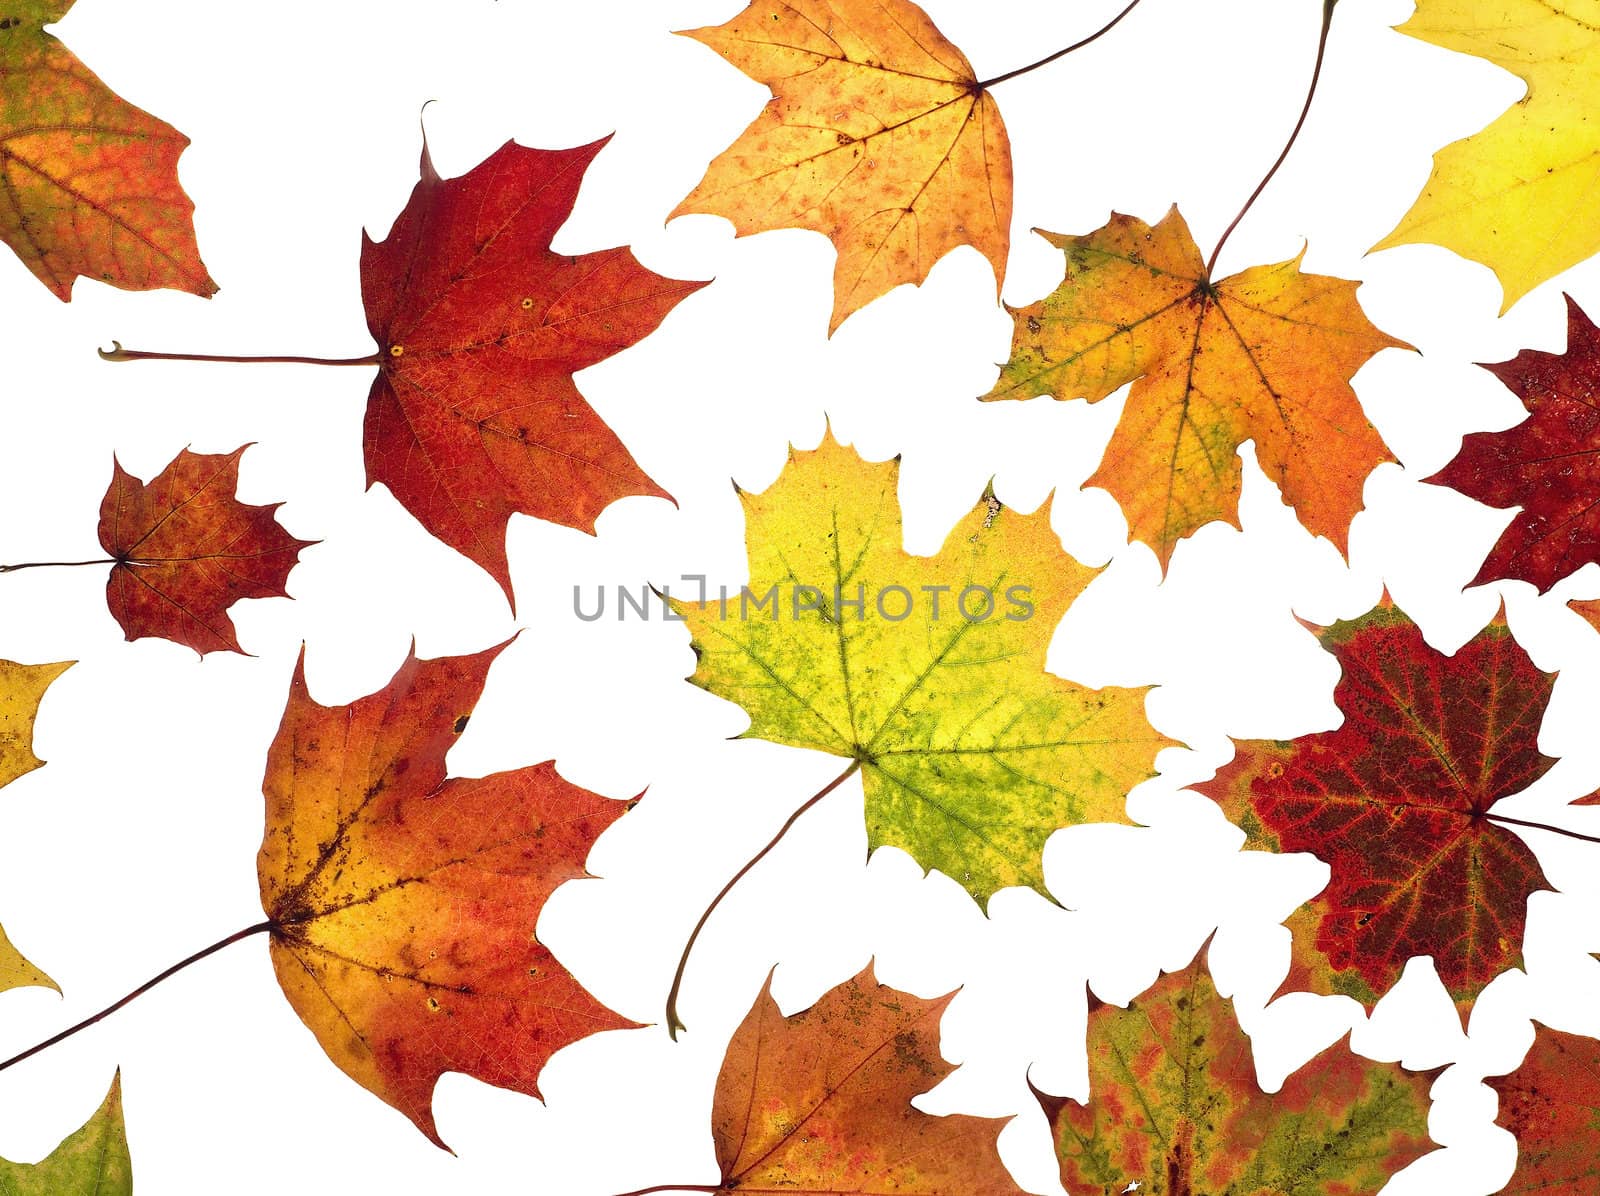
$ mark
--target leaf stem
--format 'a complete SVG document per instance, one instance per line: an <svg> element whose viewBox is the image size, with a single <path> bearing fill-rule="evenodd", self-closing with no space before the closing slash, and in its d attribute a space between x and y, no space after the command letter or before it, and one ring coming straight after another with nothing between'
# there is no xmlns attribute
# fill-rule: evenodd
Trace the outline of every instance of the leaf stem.
<svg viewBox="0 0 1600 1196"><path fill-rule="evenodd" d="M1001 83L1032 72L1094 42L1114 28L1137 7L1141 0L1132 0L1108 23L1092 34L1070 45L1032 63L978 83L974 90L981 92Z"/></svg>
<svg viewBox="0 0 1600 1196"><path fill-rule="evenodd" d="M1589 835L1563 828L1541 823L1523 820L1509 816L1485 812L1483 816L1488 820L1503 824L1541 830L1587 842L1600 843L1600 836Z"/></svg>
<svg viewBox="0 0 1600 1196"><path fill-rule="evenodd" d="M650 1196L655 1193L686 1191L704 1193L716 1193L724 1191L724 1184L661 1184L633 1190L629 1192L618 1194L618 1196Z"/></svg>
<svg viewBox="0 0 1600 1196"><path fill-rule="evenodd" d="M860 768L862 760L856 759L841 773L796 809L782 825L770 841L739 869L710 902L692 931L685 945L676 970L666 1002L666 1018L669 1037L675 1041L679 1031L687 1029L678 1017L676 1006L691 951L713 912L739 881L776 847L802 815L842 784Z"/></svg>
<svg viewBox="0 0 1600 1196"><path fill-rule="evenodd" d="M376 352L365 356L342 358L330 358L311 356L279 355L260 356L175 353L124 349L119 341L113 340L112 350L97 349L99 356L105 361L120 362L143 360L156 360L243 363L290 363L335 366L363 366L380 364L380 355Z"/></svg>
<svg viewBox="0 0 1600 1196"><path fill-rule="evenodd" d="M177 973L235 943L255 935L272 930L278 924L270 919L231 934L178 962L136 988L117 1001L82 1021L0 1063L1 1072L96 1024Z"/></svg>
<svg viewBox="0 0 1600 1196"><path fill-rule="evenodd" d="M1222 249L1234 231L1251 209L1287 158L1303 128L1316 93L1324 61L1333 13L1338 0L1323 0L1323 11L1315 61L1306 97L1298 118L1281 152L1219 239L1206 265L1206 278L1211 278Z"/></svg>
<svg viewBox="0 0 1600 1196"><path fill-rule="evenodd" d="M110 564L118 563L116 559L108 557L84 560L68 561L28 562L15 564L0 565L0 573L4 573L42 567L77 567Z"/></svg>

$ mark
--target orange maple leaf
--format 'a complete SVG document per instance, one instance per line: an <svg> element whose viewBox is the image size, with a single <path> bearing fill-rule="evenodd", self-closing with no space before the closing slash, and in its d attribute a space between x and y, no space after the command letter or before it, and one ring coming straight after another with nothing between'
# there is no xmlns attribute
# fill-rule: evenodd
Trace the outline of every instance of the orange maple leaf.
<svg viewBox="0 0 1600 1196"><path fill-rule="evenodd" d="M265 771L266 827L257 867L276 977L292 1006L339 1068L406 1116L441 1147L431 1108L434 1085L445 1071L457 1071L536 1097L539 1070L558 1048L595 1032L635 1025L601 1006L539 942L534 927L547 898L563 882L585 876L583 861L596 837L629 807L568 784L546 763L480 778L445 778L445 755L465 728L500 646L470 656L406 661L384 689L344 706L322 706L309 697L302 658Z"/></svg>
<svg viewBox="0 0 1600 1196"><path fill-rule="evenodd" d="M1237 525L1242 468L1237 449L1253 439L1258 462L1306 527L1346 552L1349 524L1362 506L1363 482L1378 464L1393 459L1362 410L1348 380L1370 357L1386 347L1411 348L1371 326L1360 309L1352 280L1300 273L1299 259L1251 268L1215 283L1176 206L1156 227L1120 213L1094 233L1078 237L1041 233L1067 256L1066 276L1054 294L1016 310L1012 356L986 400L1025 399L1039 395L1096 401L1133 382L1125 409L1098 470L1085 484L1104 487L1121 503L1133 538L1151 545L1165 569L1176 543L1214 519Z"/></svg>
<svg viewBox="0 0 1600 1196"><path fill-rule="evenodd" d="M870 963L858 976L826 993L810 1008L785 1019L770 993L770 979L729 1044L716 1086L712 1125L723 1185L717 1191L781 1191L803 1196L863 1196L890 1191L911 1196L1022 1196L997 1155L995 1139L1005 1120L964 1115L933 1116L909 1104L954 1070L938 1052L938 1023L953 994L926 1001L877 983Z"/></svg>
<svg viewBox="0 0 1600 1196"><path fill-rule="evenodd" d="M12 0L0 15L0 190L8 201L0 204L0 235L35 276L63 301L70 301L74 280L81 274L127 290L172 288L207 297L217 290L198 254L192 222L193 204L177 182L176 163L189 140L171 126L121 99L43 27L64 17L74 0Z"/></svg>
<svg viewBox="0 0 1600 1196"><path fill-rule="evenodd" d="M704 179L672 214L710 213L731 219L739 235L794 226L828 235L837 248L830 333L850 314L900 283L921 284L936 261L958 246L970 244L991 261L999 294L1011 238L1012 176L1009 143L998 108L963 55L911 0L795 0L791 3L757 1L725 24L686 32L774 91L773 98L737 141L712 162Z"/></svg>
<svg viewBox="0 0 1600 1196"><path fill-rule="evenodd" d="M100 507L99 541L115 562L107 583L107 604L129 640L158 636L190 647L202 654L220 650L242 652L226 609L240 598L287 597L284 584L302 549L315 542L292 538L274 518L279 504L259 506L240 503L236 497L239 460L247 445L226 454L197 454L184 450L146 485L114 462L114 477Z"/></svg>

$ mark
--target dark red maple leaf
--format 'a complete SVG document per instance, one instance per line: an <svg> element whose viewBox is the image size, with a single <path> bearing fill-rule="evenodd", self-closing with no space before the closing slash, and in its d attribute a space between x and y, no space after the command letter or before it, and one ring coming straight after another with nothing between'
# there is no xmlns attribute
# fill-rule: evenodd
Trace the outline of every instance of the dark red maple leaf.
<svg viewBox="0 0 1600 1196"><path fill-rule="evenodd" d="M705 282L669 280L641 266L626 247L574 256L554 254L548 244L569 215L586 169L606 140L568 150L537 150L508 142L465 176L441 180L424 145L420 181L385 241L363 240L361 281L369 328L379 345L379 373L370 395L363 435L368 484L384 483L430 532L487 569L512 599L504 536L508 517L517 511L592 532L595 518L610 502L628 495L669 496L651 481L578 390L571 376L647 336L675 305Z"/></svg>
<svg viewBox="0 0 1600 1196"><path fill-rule="evenodd" d="M1447 486L1492 507L1521 509L1490 550L1472 585L1503 579L1528 581L1543 592L1585 564L1600 560L1600 331L1568 295L1568 344L1563 354L1526 350L1507 362L1484 365L1518 397L1529 412L1527 419L1504 431L1468 434L1455 458L1426 482Z"/></svg>
<svg viewBox="0 0 1600 1196"><path fill-rule="evenodd" d="M161 637L190 647L203 655L217 650L242 651L226 609L240 598L286 597L285 580L301 549L313 543L291 537L274 518L278 505L255 506L237 501L238 463L247 445L226 454L197 454L184 450L146 485L114 462L114 477L100 507L99 541L115 561L107 585L107 604L128 638Z"/></svg>
<svg viewBox="0 0 1600 1196"><path fill-rule="evenodd" d="M1369 1005L1392 987L1410 957L1430 955L1446 988L1462 1009L1499 972L1520 965L1527 896L1548 885L1536 857L1491 809L1499 800L1526 789L1555 763L1538 751L1537 736L1555 677L1536 668L1499 617L1451 657L1431 649L1410 619L1387 602L1363 617L1327 628L1319 637L1342 667L1334 698L1345 719L1340 727L1287 742L1242 741L1232 762L1201 788L1247 833L1248 845L1283 852L1311 851L1331 867L1329 885L1290 922L1297 938L1291 981L1354 996Z"/></svg>

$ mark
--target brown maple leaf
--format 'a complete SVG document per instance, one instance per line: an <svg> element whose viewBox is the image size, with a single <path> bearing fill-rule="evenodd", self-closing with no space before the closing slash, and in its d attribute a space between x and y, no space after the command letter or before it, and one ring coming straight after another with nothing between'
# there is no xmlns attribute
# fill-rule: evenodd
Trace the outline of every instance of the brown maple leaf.
<svg viewBox="0 0 1600 1196"><path fill-rule="evenodd" d="M1600 1046L1594 1039L1556 1030L1535 1022L1533 1043L1519 1068L1510 1075L1486 1078L1485 1082L1500 1098L1496 1123L1516 1135L1518 1152L1515 1172L1501 1191L1511 1194L1529 1193L1541 1196L1578 1196L1595 1191L1600 1180L1600 1138L1597 1134L1596 1110L1600 1110Z"/></svg>
<svg viewBox="0 0 1600 1196"><path fill-rule="evenodd" d="M1253 439L1258 462L1306 527L1346 552L1349 524L1362 506L1364 480L1378 464L1392 459L1350 388L1349 379L1370 357L1386 347L1410 348L1369 324L1355 299L1356 282L1300 272L1299 260L1256 266L1215 283L1176 206L1156 227L1117 213L1104 228L1084 236L1040 234L1066 254L1066 278L1050 297L1011 312L1015 320L1012 354L986 401L1041 396L1099 401L1132 381L1127 403L1098 471L1084 484L1107 489L1124 509L1132 537L1152 546L1164 570L1178 541L1215 519L1237 526L1242 467L1237 449Z"/></svg>
<svg viewBox="0 0 1600 1196"><path fill-rule="evenodd" d="M962 1115L932 1116L909 1104L953 1070L938 1052L938 1022L954 993L928 1002L877 983L870 963L862 973L825 994L811 1008L786 1018L770 995L770 978L729 1044L716 1086L712 1126L722 1178L718 1192L791 1192L798 1196L861 1196L889 1192L915 1196L1022 1196L998 1157L995 1139L1005 1120Z"/></svg>
<svg viewBox="0 0 1600 1196"><path fill-rule="evenodd" d="M849 315L899 283L922 283L937 260L959 245L972 245L992 263L998 291L1003 282L1010 237L1012 174L1009 143L998 108L964 56L911 0L758 0L722 26L687 31L749 76L772 87L773 98L735 144L711 163L705 178L672 214L706 212L731 219L739 235L787 226L809 229L828 235L837 248L830 333Z"/></svg>
<svg viewBox="0 0 1600 1196"><path fill-rule="evenodd" d="M702 282L667 279L644 268L625 247L573 256L555 254L548 245L569 214L587 166L605 144L603 140L569 150L537 150L508 142L469 173L448 181L439 177L424 145L420 182L384 242L363 238L361 281L369 327L379 346L379 368L365 416L364 447L368 484L384 483L429 532L485 568L513 601L504 541L507 519L519 512L588 531L607 504L627 495L670 497L647 477L618 438L581 396L571 375L639 341Z"/></svg>
<svg viewBox="0 0 1600 1196"><path fill-rule="evenodd" d="M220 650L242 652L226 609L240 598L286 597L285 580L301 549L313 543L291 537L274 518L279 504L258 506L241 503L236 498L239 460L247 445L226 454L197 454L184 450L148 483L142 483L114 461L114 476L100 507L99 541L115 562L107 583L107 604L129 640L158 636L190 647L202 654Z"/></svg>
<svg viewBox="0 0 1600 1196"><path fill-rule="evenodd" d="M192 224L193 204L178 182L175 165L189 140L172 127L121 99L43 26L63 19L74 0L10 0L0 11L0 235L35 276L63 301L69 301L76 276L83 275L128 290L172 288L207 297L217 290L199 256Z"/></svg>
<svg viewBox="0 0 1600 1196"><path fill-rule="evenodd" d="M460 1073L537 1097L539 1071L559 1047L598 1031L633 1026L591 997L538 939L534 928L545 901L561 883L585 876L584 860L595 838L629 807L564 782L550 762L480 778L445 778L445 755L465 728L500 646L470 656L406 661L384 689L346 705L321 706L308 695L302 657L265 771L266 827L257 867L276 977L296 1012L339 1068L406 1116L441 1147L432 1112L433 1087L446 1070Z"/></svg>

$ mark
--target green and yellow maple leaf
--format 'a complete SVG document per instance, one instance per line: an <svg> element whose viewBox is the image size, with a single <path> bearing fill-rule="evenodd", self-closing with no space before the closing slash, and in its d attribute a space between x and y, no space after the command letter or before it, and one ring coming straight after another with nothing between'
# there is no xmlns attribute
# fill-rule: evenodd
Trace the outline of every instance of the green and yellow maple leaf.
<svg viewBox="0 0 1600 1196"><path fill-rule="evenodd" d="M1046 651L1059 620L1097 572L1067 557L1049 523L1047 507L1024 517L986 494L932 558L903 550L895 461L868 463L827 436L816 451L794 451L780 480L760 495L744 492L751 583L727 602L673 602L689 623L699 661L692 682L743 707L751 717L749 735L858 761L863 778L869 849L891 844L955 878L983 905L998 888L1021 885L1045 893L1040 851L1054 829L1088 821L1126 821L1124 798L1130 788L1152 775L1154 754L1171 743L1146 723L1143 689L1087 688L1045 672Z"/></svg>
<svg viewBox="0 0 1600 1196"><path fill-rule="evenodd" d="M1526 81L1526 94L1486 128L1435 153L1433 170L1419 198L1397 226L1375 249L1420 242L1440 245L1492 268L1504 288L1503 312L1534 287L1600 250L1600 4L1600 0L1418 0L1415 14L1398 30L1434 45L1486 59Z"/></svg>
<svg viewBox="0 0 1600 1196"><path fill-rule="evenodd" d="M19 1164L0 1158L0 1196L133 1196L132 1170L123 1115L119 1073L100 1107L81 1128L63 1141L50 1155L37 1164Z"/></svg>

